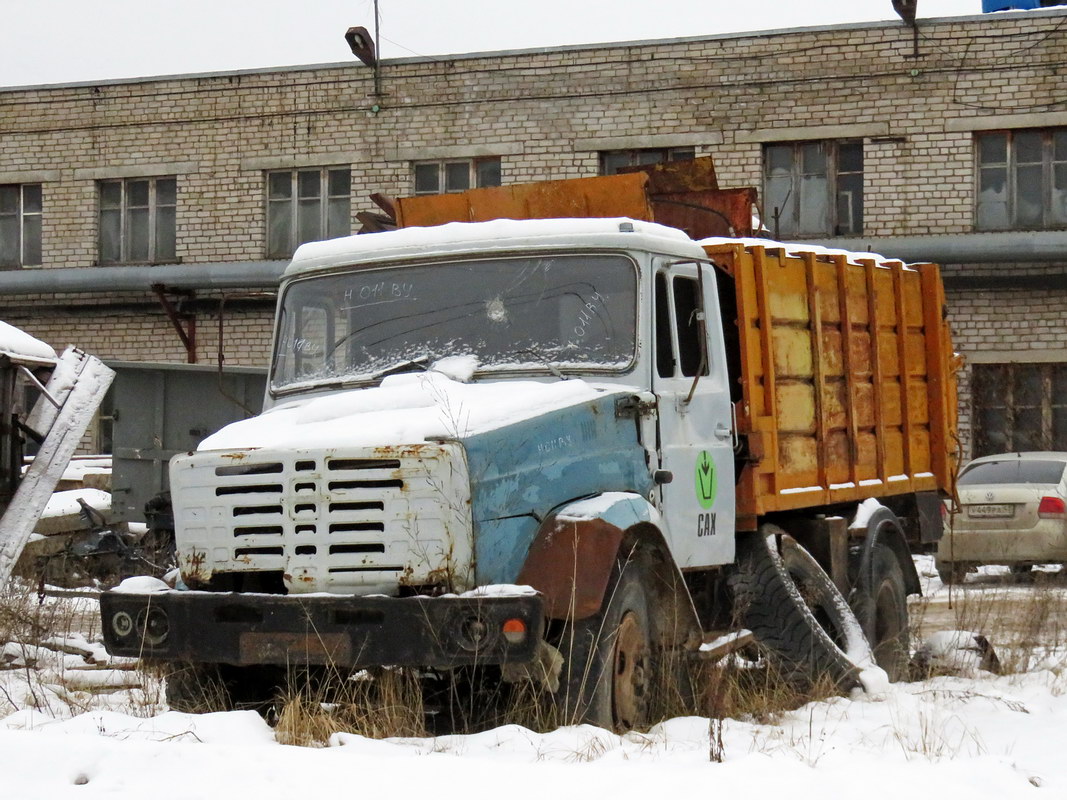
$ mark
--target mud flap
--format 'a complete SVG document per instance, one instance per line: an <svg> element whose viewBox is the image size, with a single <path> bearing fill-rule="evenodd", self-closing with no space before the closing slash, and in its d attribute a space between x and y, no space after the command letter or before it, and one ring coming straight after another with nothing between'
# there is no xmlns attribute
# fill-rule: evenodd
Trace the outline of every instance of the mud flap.
<svg viewBox="0 0 1067 800"><path fill-rule="evenodd" d="M0 585L7 581L38 520L116 374L96 358L70 346L60 359L42 395L27 420L27 426L45 436L39 452L25 473L13 498L0 520Z"/></svg>

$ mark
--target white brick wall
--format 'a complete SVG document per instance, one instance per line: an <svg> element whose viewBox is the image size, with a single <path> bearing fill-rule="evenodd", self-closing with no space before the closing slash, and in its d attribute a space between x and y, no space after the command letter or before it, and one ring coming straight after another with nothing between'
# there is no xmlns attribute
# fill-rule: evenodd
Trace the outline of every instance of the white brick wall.
<svg viewBox="0 0 1067 800"><path fill-rule="evenodd" d="M865 139L865 233L872 236L965 233L972 229L974 200L972 133L958 130L971 117L1045 114L1049 124L1066 124L1067 73L1058 66L1067 45L1067 14L1053 11L923 23L919 58L912 58L911 33L898 22L708 39L383 63L381 112L372 114L371 72L356 62L329 67L0 92L0 177L26 171L57 171L57 178L44 183L44 267L92 267L97 254L95 174L133 165L178 164L178 254L185 264L263 259L265 243L263 172L254 159L303 165L352 162L353 213L377 210L367 197L373 191L405 196L413 190L407 153L462 146L501 153L504 183L596 174L597 152L579 147L584 139L694 136L698 153L714 155L723 187L758 186L761 181L761 142L754 132L880 123L885 134ZM0 298L0 316L59 347L71 340L107 358L184 361L185 351L152 297L125 296L125 310L114 311L115 297L76 298ZM956 291L949 295L960 351L1009 350L1020 356L1063 347L1067 296L1023 290L997 293ZM270 311L235 311L227 314L225 344L227 364L262 364L267 356ZM214 358L218 319L207 310L197 317L201 362ZM961 419L969 420L965 379Z"/></svg>

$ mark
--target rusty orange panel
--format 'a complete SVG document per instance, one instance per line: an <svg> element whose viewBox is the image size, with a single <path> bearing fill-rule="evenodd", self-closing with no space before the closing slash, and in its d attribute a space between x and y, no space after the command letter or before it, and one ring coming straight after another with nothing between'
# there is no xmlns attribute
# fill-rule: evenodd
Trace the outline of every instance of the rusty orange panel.
<svg viewBox="0 0 1067 800"><path fill-rule="evenodd" d="M655 221L684 231L693 239L728 236L744 237L752 234L752 208L757 198L754 189L692 191L659 194L651 187L650 196Z"/></svg>
<svg viewBox="0 0 1067 800"><path fill-rule="evenodd" d="M464 222L486 221L498 219L528 219L626 217L640 220L653 221L654 217L646 189L648 178L644 173L639 173L475 189L460 193L418 196L398 199L396 203L397 223L399 227L430 226L459 221Z"/></svg>
<svg viewBox="0 0 1067 800"><path fill-rule="evenodd" d="M650 192L654 194L677 193L719 189L713 158L708 156L688 160L667 162L621 168L620 173L642 173L648 176Z"/></svg>

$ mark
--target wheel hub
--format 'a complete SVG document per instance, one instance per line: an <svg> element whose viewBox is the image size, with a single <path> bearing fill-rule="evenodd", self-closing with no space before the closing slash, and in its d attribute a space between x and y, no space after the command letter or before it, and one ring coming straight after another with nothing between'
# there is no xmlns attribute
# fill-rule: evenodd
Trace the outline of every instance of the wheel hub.
<svg viewBox="0 0 1067 800"><path fill-rule="evenodd" d="M644 719L647 700L648 658L648 645L637 614L631 611L623 616L618 629L613 654L613 705L615 721L618 727L628 729L635 727Z"/></svg>

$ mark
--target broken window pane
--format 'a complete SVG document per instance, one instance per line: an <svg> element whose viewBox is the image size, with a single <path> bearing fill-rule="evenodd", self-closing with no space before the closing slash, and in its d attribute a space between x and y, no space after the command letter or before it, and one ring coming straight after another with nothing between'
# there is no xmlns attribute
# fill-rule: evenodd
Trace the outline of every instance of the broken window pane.
<svg viewBox="0 0 1067 800"><path fill-rule="evenodd" d="M830 206L827 180L825 174L809 174L801 177L800 186L798 232L814 234L828 232L830 228L829 221Z"/></svg>
<svg viewBox="0 0 1067 800"><path fill-rule="evenodd" d="M1006 167L983 168L980 172L979 180L978 203L976 212L978 228L988 230L999 230L1008 228L1009 224L1007 184L1007 171Z"/></svg>

